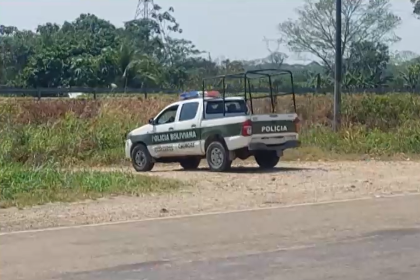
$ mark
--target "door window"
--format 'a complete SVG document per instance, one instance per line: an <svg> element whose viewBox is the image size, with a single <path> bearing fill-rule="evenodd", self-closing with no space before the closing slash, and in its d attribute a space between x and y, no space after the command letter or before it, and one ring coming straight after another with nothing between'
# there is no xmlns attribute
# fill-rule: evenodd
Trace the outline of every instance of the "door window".
<svg viewBox="0 0 420 280"><path fill-rule="evenodd" d="M170 107L163 112L157 117L156 122L157 125L173 123L175 120L176 115L179 105L175 105L171 107Z"/></svg>
<svg viewBox="0 0 420 280"><path fill-rule="evenodd" d="M199 103L197 102L189 102L191 103L186 103L182 105L182 108L180 114L179 121L184 121L191 120L195 118L197 114Z"/></svg>

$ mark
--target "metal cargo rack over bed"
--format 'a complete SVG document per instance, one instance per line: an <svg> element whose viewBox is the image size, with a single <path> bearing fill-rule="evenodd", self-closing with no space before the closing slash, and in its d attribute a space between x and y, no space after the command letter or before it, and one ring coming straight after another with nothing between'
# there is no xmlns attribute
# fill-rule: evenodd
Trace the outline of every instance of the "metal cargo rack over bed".
<svg viewBox="0 0 420 280"><path fill-rule="evenodd" d="M242 80L243 90L243 94L245 101L249 101L251 114L255 114L254 113L253 99L260 99L268 97L266 96L260 96L252 97L252 91L251 80L261 78L268 78L269 88L269 94L271 109L271 113L275 113L276 108L276 104L275 97L280 96L288 95L292 95L293 105L294 112L296 112L296 103L294 87L294 81L293 74L290 70L276 69L260 69L256 70L249 70L244 72L233 74L221 75L213 77L204 78L202 82L202 89L204 93L209 81L213 80L218 80L222 87L221 93L221 97L225 102L226 96L226 79L238 79ZM278 94L273 94L273 78L275 77L282 76L287 74L290 78L291 87L291 91L286 93Z"/></svg>

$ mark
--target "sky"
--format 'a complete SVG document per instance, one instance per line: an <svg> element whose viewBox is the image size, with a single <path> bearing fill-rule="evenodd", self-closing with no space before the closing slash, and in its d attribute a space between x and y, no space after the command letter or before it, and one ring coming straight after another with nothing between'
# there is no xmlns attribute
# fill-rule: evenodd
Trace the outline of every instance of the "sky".
<svg viewBox="0 0 420 280"><path fill-rule="evenodd" d="M286 19L295 17L294 9L302 5L303 0L155 0L155 2L164 8L172 6L175 10L175 16L184 32L182 36L186 39L190 40L201 50L208 51L213 58L246 59L256 59L265 57L269 54L264 38L273 39L279 39L278 24ZM65 20L72 21L82 13L92 13L111 22L120 27L124 22L134 18L137 0L0 0L0 24L16 26L20 29L29 29L33 30L40 24L47 22L63 23ZM409 0L391 0L394 12L402 18L402 23L396 32L403 39L398 43L392 46L392 50L407 50L420 53L420 36L416 35L420 29L420 19L415 18L412 14L412 6ZM303 61L289 52L287 48L281 47L280 51L287 53L290 57L288 61ZM272 43L270 48L275 50L276 44Z"/></svg>

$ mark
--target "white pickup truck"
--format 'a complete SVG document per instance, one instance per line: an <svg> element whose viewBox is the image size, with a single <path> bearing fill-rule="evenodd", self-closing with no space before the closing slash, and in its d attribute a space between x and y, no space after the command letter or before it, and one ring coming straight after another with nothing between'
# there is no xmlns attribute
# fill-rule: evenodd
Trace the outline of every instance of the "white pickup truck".
<svg viewBox="0 0 420 280"><path fill-rule="evenodd" d="M223 98L214 95L202 97L200 92L190 92L189 95L184 95L183 100L170 104L155 117L149 120L149 124L139 127L128 134L125 145L125 153L127 158L131 159L134 169L139 172L151 171L156 162L168 163L177 161L185 170L197 169L201 160L205 157L211 171L221 172L229 169L234 159L239 158L243 160L253 156L261 168L274 168L286 149L298 147L300 143L298 138L299 126L299 120L296 113L286 114L274 114L252 115L243 97L231 97Z"/></svg>

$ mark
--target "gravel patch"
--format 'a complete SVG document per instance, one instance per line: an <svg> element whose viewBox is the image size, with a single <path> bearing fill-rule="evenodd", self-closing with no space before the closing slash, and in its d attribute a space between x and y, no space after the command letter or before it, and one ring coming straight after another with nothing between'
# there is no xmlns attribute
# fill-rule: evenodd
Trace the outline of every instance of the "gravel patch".
<svg viewBox="0 0 420 280"><path fill-rule="evenodd" d="M288 205L293 204L359 198L393 194L416 193L420 192L420 162L385 162L367 161L365 162L330 162L280 163L278 169L268 172L263 172L250 164L236 165L232 172L226 173L212 173L204 168L197 171L183 171L176 165L157 165L154 172L147 173L151 176L156 176L179 179L185 182L185 187L176 193L154 195L154 194L137 197L118 197L73 203L60 203L34 207L20 210L13 208L0 210L0 232L8 231L109 222L177 215L191 214L220 211L270 207L274 205ZM116 168L103 168L104 171L117 170ZM130 168L121 168L125 171L132 172Z"/></svg>

